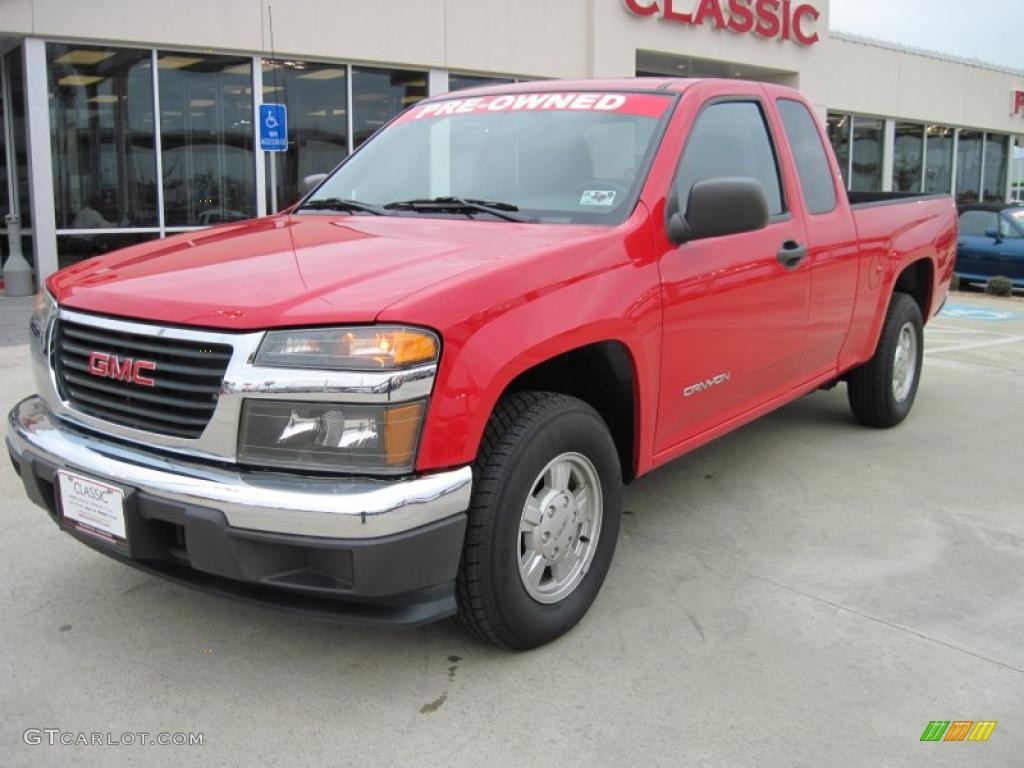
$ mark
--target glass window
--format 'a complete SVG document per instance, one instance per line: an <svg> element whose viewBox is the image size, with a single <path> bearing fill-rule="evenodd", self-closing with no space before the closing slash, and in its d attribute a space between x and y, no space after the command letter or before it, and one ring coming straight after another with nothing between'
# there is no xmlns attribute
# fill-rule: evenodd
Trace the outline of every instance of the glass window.
<svg viewBox="0 0 1024 768"><path fill-rule="evenodd" d="M852 176L850 186L851 191L882 191L884 120L876 118L854 116L852 135Z"/></svg>
<svg viewBox="0 0 1024 768"><path fill-rule="evenodd" d="M58 228L97 229L125 226L158 226L151 59L149 51L63 44L47 44L50 119L56 222Z"/></svg>
<svg viewBox="0 0 1024 768"><path fill-rule="evenodd" d="M895 126L895 132L893 166L893 191L900 192L920 192L922 188L922 176L924 156L924 146L925 126L913 123L897 122Z"/></svg>
<svg viewBox="0 0 1024 768"><path fill-rule="evenodd" d="M66 234L57 236L58 260L58 265L61 269L86 259L140 243L159 238L159 233L118 233L112 232L96 234Z"/></svg>
<svg viewBox="0 0 1024 768"><path fill-rule="evenodd" d="M286 103L288 112L288 148L286 152L268 153L268 193L273 180L276 184L277 210L290 206L304 193L303 179L313 174L328 173L348 155L348 69L346 65L314 63L292 60L275 61L263 59L263 101Z"/></svg>
<svg viewBox="0 0 1024 768"><path fill-rule="evenodd" d="M842 176L845 188L849 186L849 161L851 116L829 113L827 120L828 137L833 148Z"/></svg>
<svg viewBox="0 0 1024 768"><path fill-rule="evenodd" d="M1024 238L1024 210L1007 211L1000 217L999 224L999 232L1001 237L1008 239L1017 239Z"/></svg>
<svg viewBox="0 0 1024 768"><path fill-rule="evenodd" d="M832 171L819 134L817 124L811 114L801 102L784 99L777 102L789 142L795 158L804 199L810 214L819 214L833 211L837 201Z"/></svg>
<svg viewBox="0 0 1024 768"><path fill-rule="evenodd" d="M450 73L448 80L448 87L449 91L456 91L471 88L512 83L514 80L510 78L494 77Z"/></svg>
<svg viewBox="0 0 1024 768"><path fill-rule="evenodd" d="M251 81L251 59L246 57L211 56L194 53L160 52L158 57L163 181L166 226L197 226L252 217L256 214Z"/></svg>
<svg viewBox="0 0 1024 768"><path fill-rule="evenodd" d="M970 236L983 237L987 232L996 231L998 222L998 213L994 211L976 210L969 210L963 212L960 216L960 234L963 236Z"/></svg>
<svg viewBox="0 0 1024 768"><path fill-rule="evenodd" d="M925 194L947 194L951 192L952 186L953 150L955 129L946 126L932 125L928 127L927 137L924 189Z"/></svg>
<svg viewBox="0 0 1024 768"><path fill-rule="evenodd" d="M988 202L1005 202L1006 189L1008 154L1008 136L996 134L988 134L985 143L983 201Z"/></svg>
<svg viewBox="0 0 1024 768"><path fill-rule="evenodd" d="M681 207L685 211L690 191L695 183L701 180L720 177L751 177L761 182L767 194L770 214L775 215L784 211L777 159L760 106L752 102L724 102L709 106L700 113L691 129L675 181Z"/></svg>
<svg viewBox="0 0 1024 768"><path fill-rule="evenodd" d="M981 182L982 158L982 132L961 130L959 134L957 156L957 171L956 194L958 202L978 202Z"/></svg>
<svg viewBox="0 0 1024 768"><path fill-rule="evenodd" d="M453 197L481 201L534 222L609 224L622 222L632 211L656 141L657 130L672 101L665 95L605 94L613 103L606 108L571 108L577 98L593 107L599 94L559 93L475 99L475 108L455 111L470 102L455 98L419 108L381 131L324 183L310 201L338 198L391 206L397 216L424 216L477 217L483 222L502 218L491 212L438 205ZM537 107L546 101L552 108Z"/></svg>
<svg viewBox="0 0 1024 768"><path fill-rule="evenodd" d="M392 118L407 107L427 97L427 76L425 72L399 70L391 70L356 67L353 71L353 121L354 147L358 147L376 131Z"/></svg>
<svg viewBox="0 0 1024 768"><path fill-rule="evenodd" d="M1024 208L1015 208L1004 211L1004 214L1009 223L1012 228L1016 228L1019 233L1024 236Z"/></svg>

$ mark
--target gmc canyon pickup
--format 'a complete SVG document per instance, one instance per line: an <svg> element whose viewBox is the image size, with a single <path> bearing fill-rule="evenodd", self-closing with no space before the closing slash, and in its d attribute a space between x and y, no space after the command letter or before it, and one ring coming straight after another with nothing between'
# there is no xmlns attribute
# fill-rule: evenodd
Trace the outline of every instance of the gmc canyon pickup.
<svg viewBox="0 0 1024 768"><path fill-rule="evenodd" d="M893 427L906 417L914 402L922 367L923 325L945 301L958 239L952 198L847 194L825 133L805 98L788 88L742 81L645 79L526 83L434 97L406 109L287 212L135 246L72 266L48 278L30 325L38 392L10 411L7 444L28 494L64 531L112 558L204 590L345 620L413 625L453 615L480 638L512 649L533 648L566 632L587 612L608 571L619 532L622 484L806 393L844 381L854 418L871 427Z"/></svg>

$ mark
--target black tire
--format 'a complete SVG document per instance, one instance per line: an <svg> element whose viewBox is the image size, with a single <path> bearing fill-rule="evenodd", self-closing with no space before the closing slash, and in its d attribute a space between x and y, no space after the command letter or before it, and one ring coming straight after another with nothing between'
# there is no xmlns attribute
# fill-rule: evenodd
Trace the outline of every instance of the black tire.
<svg viewBox="0 0 1024 768"><path fill-rule="evenodd" d="M619 456L606 424L595 410L583 401L565 395L542 392L518 392L501 400L491 415L474 468L474 486L465 541L457 582L458 621L462 627L483 640L510 649L525 650L550 642L572 628L586 613L602 585L612 559L619 530L622 480ZM570 451L585 456L597 471L603 504L602 522L590 566L574 590L558 603L544 604L531 598L519 574L519 527L524 505L537 477L550 461Z"/></svg>
<svg viewBox="0 0 1024 768"><path fill-rule="evenodd" d="M924 344L922 315L919 306L910 295L895 292L886 315L877 349L873 357L864 364L851 372L848 378L848 397L851 409L856 420L865 425L878 428L889 428L901 423L912 409L921 376ZM898 400L894 392L893 379L897 346L902 329L909 324L916 336L916 351L915 368L909 392L902 400Z"/></svg>

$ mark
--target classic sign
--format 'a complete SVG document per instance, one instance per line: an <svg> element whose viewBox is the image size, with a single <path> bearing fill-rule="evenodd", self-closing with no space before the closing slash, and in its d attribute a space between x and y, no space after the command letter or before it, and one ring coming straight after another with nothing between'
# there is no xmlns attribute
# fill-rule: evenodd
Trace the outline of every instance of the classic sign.
<svg viewBox="0 0 1024 768"><path fill-rule="evenodd" d="M624 0L626 10L638 16L658 16L664 21L696 26L711 24L717 29L726 29L739 34L753 34L770 39L793 40L799 44L809 46L817 43L820 38L812 26L820 17L820 13L813 5L786 0Z"/></svg>

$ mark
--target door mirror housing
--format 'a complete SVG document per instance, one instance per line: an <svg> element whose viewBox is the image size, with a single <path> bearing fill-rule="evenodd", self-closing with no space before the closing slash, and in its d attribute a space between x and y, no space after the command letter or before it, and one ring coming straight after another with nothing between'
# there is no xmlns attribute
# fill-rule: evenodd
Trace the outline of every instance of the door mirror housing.
<svg viewBox="0 0 1024 768"><path fill-rule="evenodd" d="M326 173L316 173L303 177L301 184L301 194L306 195L322 183L327 178L328 174Z"/></svg>
<svg viewBox="0 0 1024 768"><path fill-rule="evenodd" d="M744 177L721 177L698 181L691 189L684 215L678 201L668 223L668 235L672 242L680 244L690 241L755 231L767 226L769 218L767 193L763 185L756 179Z"/></svg>
<svg viewBox="0 0 1024 768"><path fill-rule="evenodd" d="M997 229L990 229L985 231L985 237L993 239L997 243L1001 242L1003 238Z"/></svg>

